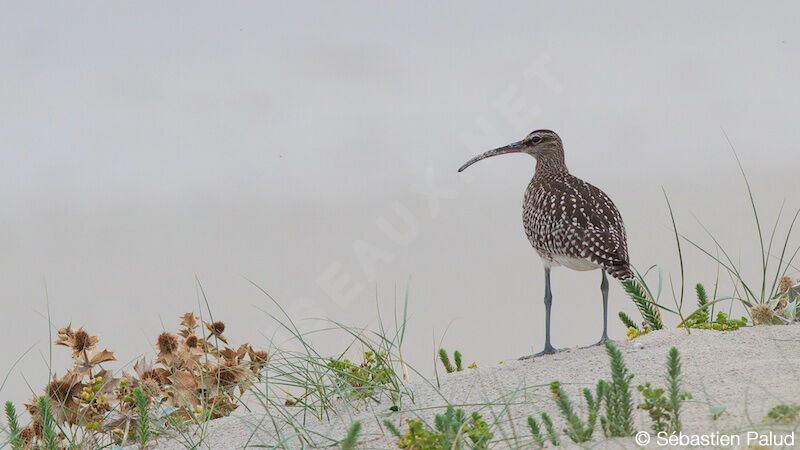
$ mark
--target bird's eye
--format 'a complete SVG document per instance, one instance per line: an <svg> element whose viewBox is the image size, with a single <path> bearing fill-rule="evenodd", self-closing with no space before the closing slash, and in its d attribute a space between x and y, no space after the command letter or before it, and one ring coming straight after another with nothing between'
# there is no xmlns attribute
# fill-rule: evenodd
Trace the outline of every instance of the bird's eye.
<svg viewBox="0 0 800 450"><path fill-rule="evenodd" d="M541 137L539 136L533 136L530 140L531 143L539 143L541 141Z"/></svg>

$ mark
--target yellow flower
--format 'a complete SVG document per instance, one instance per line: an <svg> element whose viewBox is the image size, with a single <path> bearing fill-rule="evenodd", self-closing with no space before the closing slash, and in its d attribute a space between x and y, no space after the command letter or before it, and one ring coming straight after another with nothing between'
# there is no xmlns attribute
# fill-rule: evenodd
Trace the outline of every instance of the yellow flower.
<svg viewBox="0 0 800 450"><path fill-rule="evenodd" d="M640 336L641 334L637 329L633 327L629 327L626 333L627 340L630 341Z"/></svg>

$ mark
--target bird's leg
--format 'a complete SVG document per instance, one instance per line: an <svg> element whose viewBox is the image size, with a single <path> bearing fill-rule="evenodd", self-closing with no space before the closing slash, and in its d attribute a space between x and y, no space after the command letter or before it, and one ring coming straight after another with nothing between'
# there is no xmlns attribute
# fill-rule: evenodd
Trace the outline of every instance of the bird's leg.
<svg viewBox="0 0 800 450"><path fill-rule="evenodd" d="M602 274L601 289L603 300L603 333L601 339L597 343L583 348L587 348L603 344L609 340L607 333L607 324L608 302L609 282L608 284L607 276L605 271L601 270Z"/></svg>
<svg viewBox="0 0 800 450"><path fill-rule="evenodd" d="M550 319L552 300L552 295L550 285L550 268L545 266L545 294L544 301L546 312L545 324L546 328L545 346L542 351L531 356L523 357L519 359L529 359L533 357L542 356L548 354L552 354L564 349L557 349L552 346L550 340Z"/></svg>
<svg viewBox="0 0 800 450"><path fill-rule="evenodd" d="M544 300L546 312L546 330L545 347L541 354L553 353L555 350L552 346L550 340L550 324L552 300L552 297L550 281L550 267L545 268L545 295Z"/></svg>
<svg viewBox="0 0 800 450"><path fill-rule="evenodd" d="M602 344L609 339L607 333L608 302L609 284L607 278L606 272L601 269L602 275L601 287L601 291L603 299L603 333L598 345Z"/></svg>

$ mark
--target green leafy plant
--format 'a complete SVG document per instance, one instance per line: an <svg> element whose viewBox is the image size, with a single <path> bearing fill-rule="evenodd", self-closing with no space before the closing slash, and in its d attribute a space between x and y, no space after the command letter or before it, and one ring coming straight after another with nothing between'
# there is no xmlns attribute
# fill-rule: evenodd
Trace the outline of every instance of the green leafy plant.
<svg viewBox="0 0 800 450"><path fill-rule="evenodd" d="M377 354L371 351L365 351L363 355L363 363L355 364L347 359L330 359L327 366L333 371L335 382L340 389L348 393L354 398L370 397L376 389L390 383L392 379L393 371L388 361L385 353Z"/></svg>
<svg viewBox="0 0 800 450"><path fill-rule="evenodd" d="M151 435L151 429L149 413L149 399L141 387L136 387L133 391L134 400L138 416L137 421L136 439L140 446L145 446Z"/></svg>
<svg viewBox="0 0 800 450"><path fill-rule="evenodd" d="M355 421L348 429L347 433L345 437L341 442L341 450L352 450L356 448L358 436L361 430L361 425L360 421Z"/></svg>
<svg viewBox="0 0 800 450"><path fill-rule="evenodd" d="M766 421L777 423L790 423L796 420L800 411L800 405L794 404L790 405L784 404L780 404L770 409L764 419Z"/></svg>
<svg viewBox="0 0 800 450"><path fill-rule="evenodd" d="M543 423L548 434L548 438L553 445L556 446L560 445L560 441L557 433L555 430L553 423L551 419L547 413L541 412L541 418Z"/></svg>
<svg viewBox="0 0 800 450"><path fill-rule="evenodd" d="M644 402L638 405L638 408L647 411L652 422L651 428L655 433L666 431L669 423L670 417L669 417L667 400L664 396L664 388L652 388L649 382L646 383L638 386L637 389L644 397Z"/></svg>
<svg viewBox="0 0 800 450"><path fill-rule="evenodd" d="M457 354L459 357L456 361L458 365L455 368L452 364L450 360L447 351L443 348L439 348L439 358L441 362L447 373L451 373L455 371L461 371L460 362L460 352L456 351L454 354L454 358Z"/></svg>
<svg viewBox="0 0 800 450"><path fill-rule="evenodd" d="M559 381L554 381L550 383L550 390L561 413L568 426L562 431L574 442L578 443L587 441L591 439L596 424L599 405L604 394L603 390L606 385L603 383L598 383L595 397L588 388L584 388L583 393L586 401L588 413L588 418L586 422L582 421L574 411L570 400L561 388Z"/></svg>
<svg viewBox="0 0 800 450"><path fill-rule="evenodd" d="M676 432L681 431L682 427L680 419L680 409L684 401L691 398L691 394L681 390L681 364L679 352L676 347L672 347L668 353L667 366L667 384L668 404L671 415L670 426L671 431Z"/></svg>
<svg viewBox="0 0 800 450"><path fill-rule="evenodd" d="M608 381L600 380L597 392L602 392L605 403L605 415L599 418L605 435L610 437L629 436L633 434L633 427L632 412L633 404L630 383L633 377L626 367L621 353L611 341L606 341L605 346L611 362L612 379Z"/></svg>
<svg viewBox="0 0 800 450"><path fill-rule="evenodd" d="M473 449L488 449L488 443L493 437L486 422L482 420L481 414L474 412L468 417L461 408L456 409L449 405L444 414L436 414L434 422L436 428L427 427L423 421L414 419L408 421L409 432L403 434L388 420L384 422L388 429L398 438L397 446L402 449L425 450L439 450L455 448L462 448L468 441Z"/></svg>
<svg viewBox="0 0 800 450"><path fill-rule="evenodd" d="M691 398L691 394L681 390L681 381L680 377L681 367L678 349L673 347L669 350L667 361L666 388L653 388L649 382L638 386L637 390L642 393L645 401L637 407L647 411L652 421L651 427L655 433L664 431L668 433L676 433L681 431L680 410L683 402Z"/></svg>
<svg viewBox="0 0 800 450"><path fill-rule="evenodd" d="M19 424L15 406L10 400L5 403L5 411L8 427L9 441L13 449L14 450L19 450L24 448L24 444L21 435L22 430Z"/></svg>
<svg viewBox="0 0 800 450"><path fill-rule="evenodd" d="M698 300L698 308L703 311L707 311L708 301L708 296L705 288L702 283L697 283L695 287L696 292Z"/></svg>
<svg viewBox="0 0 800 450"><path fill-rule="evenodd" d="M649 329L658 330L663 329L663 319L658 307L653 299L652 292L648 286L643 276L637 274L637 278L632 280L626 280L621 283L625 291L637 307Z"/></svg>
<svg viewBox="0 0 800 450"><path fill-rule="evenodd" d="M531 416L528 416L527 420L531 433L533 437L534 441L540 448L544 446L545 442L544 438L541 433L539 426L535 419Z"/></svg>
<svg viewBox="0 0 800 450"><path fill-rule="evenodd" d="M626 328L632 328L638 331L640 329L639 328L635 322L624 312L620 311L618 314L621 321L622 321Z"/></svg>
<svg viewBox="0 0 800 450"><path fill-rule="evenodd" d="M58 446L58 441L55 426L55 422L51 407L50 400L47 396L39 396L37 407L37 413L41 422L41 439L44 445L47 450L55 450Z"/></svg>
<svg viewBox="0 0 800 450"><path fill-rule="evenodd" d="M729 331L738 329L747 326L747 318L743 316L739 319L729 319L726 313L718 310L716 318L712 322L707 312L705 310L696 312L689 317L685 322L686 325L692 328L703 329L711 329L719 331Z"/></svg>
<svg viewBox="0 0 800 450"><path fill-rule="evenodd" d="M747 325L747 317L742 317L739 319L730 319L727 314L721 311L717 313L716 318L712 320L712 313L709 309L710 304L708 295L702 283L697 283L696 288L698 309L689 316L683 323L688 327L700 329L711 329L721 331L735 330L739 328Z"/></svg>
<svg viewBox="0 0 800 450"><path fill-rule="evenodd" d="M453 356L455 367L451 362L449 356L445 348L440 348L438 352L439 359L445 369L447 373L459 372L464 370L462 363L462 355L459 350L454 351ZM467 368L476 368L477 366L475 362L473 362Z"/></svg>

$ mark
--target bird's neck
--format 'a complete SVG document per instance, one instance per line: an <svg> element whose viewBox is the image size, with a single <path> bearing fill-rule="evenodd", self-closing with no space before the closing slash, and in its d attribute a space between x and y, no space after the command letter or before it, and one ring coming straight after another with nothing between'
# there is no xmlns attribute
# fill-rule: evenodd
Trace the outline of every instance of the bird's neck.
<svg viewBox="0 0 800 450"><path fill-rule="evenodd" d="M537 160L537 161L534 179L542 179L554 176L566 175L569 173L567 168L563 159L553 158L545 158Z"/></svg>

